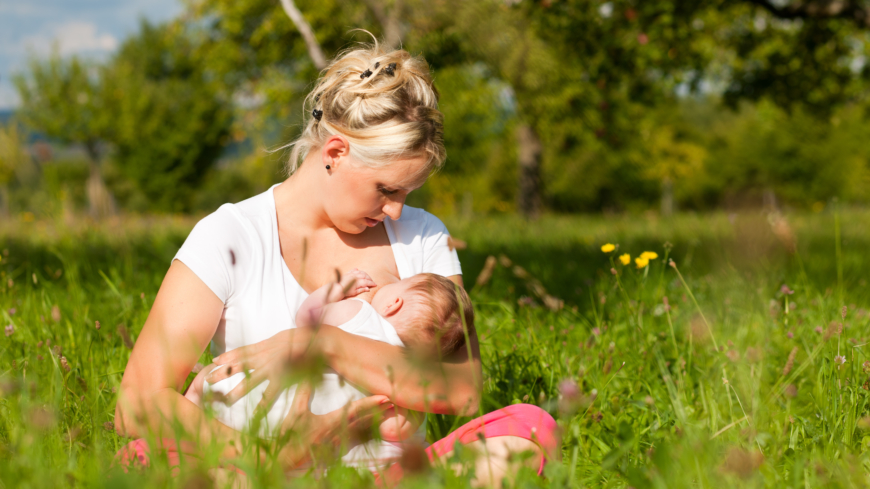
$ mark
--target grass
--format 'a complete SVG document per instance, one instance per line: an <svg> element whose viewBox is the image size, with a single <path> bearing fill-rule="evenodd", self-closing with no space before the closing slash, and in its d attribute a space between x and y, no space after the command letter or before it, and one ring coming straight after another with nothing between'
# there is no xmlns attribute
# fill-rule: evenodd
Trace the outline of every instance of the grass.
<svg viewBox="0 0 870 489"><path fill-rule="evenodd" d="M557 487L861 487L870 485L870 430L867 350L870 346L870 290L867 286L870 211L846 210L839 214L795 214L783 220L760 213L684 215L667 220L641 216L547 217L532 223L509 217L446 221L453 234L468 243L459 253L477 313L485 371L485 412L517 401L538 404L554 414L562 429L563 461L548 465L546 480L522 473L515 485ZM111 431L117 386L129 355L128 341L136 339L167 266L195 220L183 218L133 218L99 225L77 222L0 223L0 319L15 330L0 340L0 484L18 487L100 486L119 487L208 485L208 475L193 463L174 477L159 459L153 471L125 473L112 465L113 454L126 442ZM269 464L248 469L256 486L340 487L373 485L371 478L336 466L324 477L287 481ZM436 470L408 482L412 486L465 486L470 477ZM616 256L627 252L634 256L653 250L660 256L643 269L621 265ZM430 438L438 438L464 420L447 416L430 416ZM601 253L601 244L619 244L617 252ZM474 283L489 262L489 279ZM560 310L548 308L555 298L565 304Z"/></svg>

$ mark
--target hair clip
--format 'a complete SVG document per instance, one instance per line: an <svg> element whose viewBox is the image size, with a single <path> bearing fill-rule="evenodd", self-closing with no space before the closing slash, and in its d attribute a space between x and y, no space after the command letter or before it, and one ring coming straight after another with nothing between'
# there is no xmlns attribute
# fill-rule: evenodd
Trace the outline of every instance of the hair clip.
<svg viewBox="0 0 870 489"><path fill-rule="evenodd" d="M360 74L360 78L363 79L364 79L372 75L372 71L367 69L362 73Z"/></svg>
<svg viewBox="0 0 870 489"><path fill-rule="evenodd" d="M323 111L322 110L314 109L312 111L312 116L318 121L320 121L322 117L323 113Z"/></svg>
<svg viewBox="0 0 870 489"><path fill-rule="evenodd" d="M378 63L377 61L374 67L374 69L378 69L380 65L379 61Z"/></svg>
<svg viewBox="0 0 870 489"><path fill-rule="evenodd" d="M397 67L397 63L390 63L383 71L387 74L391 76L393 76Z"/></svg>

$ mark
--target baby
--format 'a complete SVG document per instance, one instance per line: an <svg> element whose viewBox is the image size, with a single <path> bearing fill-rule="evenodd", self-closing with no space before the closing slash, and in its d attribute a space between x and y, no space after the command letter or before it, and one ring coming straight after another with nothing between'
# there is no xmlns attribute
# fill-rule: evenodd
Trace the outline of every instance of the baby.
<svg viewBox="0 0 870 489"><path fill-rule="evenodd" d="M473 309L465 291L443 276L428 273L420 274L378 288L370 304L354 297L377 286L366 272L355 269L341 277L340 283L331 283L316 290L304 301L296 315L296 327L301 328L326 324L335 325L344 331L406 348L424 356L449 357L465 344L465 326L470 333L474 327ZM268 381L261 384L230 407L219 401L209 401L209 393L226 395L245 378L243 372L211 385L203 380L216 366L204 367L184 396L201 406L207 401L219 421L237 430L243 430L249 427ZM378 428L383 442L374 441L353 448L343 458L348 465L363 460L390 458L401 454L394 443L406 440L417 432L425 417L398 407L385 415ZM323 414L342 408L351 401L361 399L368 395L345 381L331 369L326 369L321 384L316 387L309 406L313 414ZM295 385L283 391L268 411L261 424L260 436L269 437L274 435L289 411L296 389Z"/></svg>

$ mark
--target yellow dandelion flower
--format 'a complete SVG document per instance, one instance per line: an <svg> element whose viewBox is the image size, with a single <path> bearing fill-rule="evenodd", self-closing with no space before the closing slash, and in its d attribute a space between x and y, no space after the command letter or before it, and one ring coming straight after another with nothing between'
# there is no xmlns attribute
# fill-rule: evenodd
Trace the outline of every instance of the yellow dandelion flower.
<svg viewBox="0 0 870 489"><path fill-rule="evenodd" d="M645 251L640 255L642 258L646 258L648 260L653 260L658 258L658 257L657 253L649 251Z"/></svg>
<svg viewBox="0 0 870 489"><path fill-rule="evenodd" d="M630 263L631 259L630 255L627 253L624 254L619 256L619 258L620 262L624 265L628 265Z"/></svg>
<svg viewBox="0 0 870 489"><path fill-rule="evenodd" d="M635 263L638 269L646 267L649 263L649 259L642 256L635 259Z"/></svg>
<svg viewBox="0 0 870 489"><path fill-rule="evenodd" d="M605 253L609 253L615 250L616 249L615 245L611 244L612 243L607 243L601 247L601 251Z"/></svg>

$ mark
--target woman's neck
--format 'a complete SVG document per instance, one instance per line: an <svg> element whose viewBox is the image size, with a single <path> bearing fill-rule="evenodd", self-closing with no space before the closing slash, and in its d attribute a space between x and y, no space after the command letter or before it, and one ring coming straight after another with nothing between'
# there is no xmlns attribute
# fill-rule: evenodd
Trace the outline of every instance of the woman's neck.
<svg viewBox="0 0 870 489"><path fill-rule="evenodd" d="M284 224L292 223L294 230L314 232L320 229L334 227L324 209L321 190L323 182L315 164L306 161L286 180L274 189L274 195L280 231Z"/></svg>

